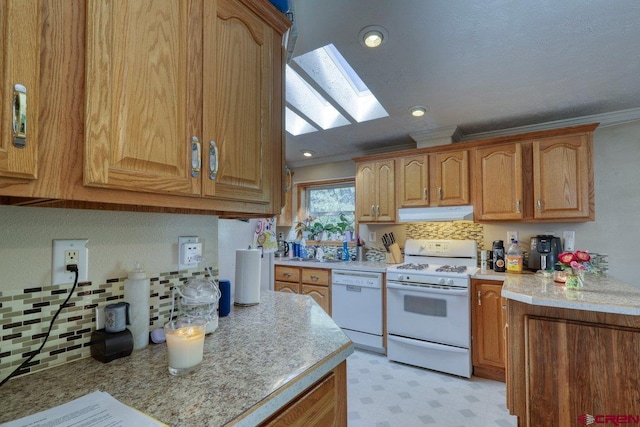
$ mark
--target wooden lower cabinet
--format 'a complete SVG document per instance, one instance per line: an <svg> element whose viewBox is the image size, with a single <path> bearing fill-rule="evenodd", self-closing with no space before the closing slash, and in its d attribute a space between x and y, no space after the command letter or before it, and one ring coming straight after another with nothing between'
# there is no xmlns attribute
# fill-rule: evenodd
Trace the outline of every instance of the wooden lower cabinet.
<svg viewBox="0 0 640 427"><path fill-rule="evenodd" d="M507 379L508 405L511 413L518 416L520 426L561 426L578 425L586 414L593 416L596 422L609 424L615 420L621 425L627 425L623 417L640 415L640 367L637 356L640 352L640 316L633 316L536 306L508 300L509 341L509 369Z"/></svg>
<svg viewBox="0 0 640 427"><path fill-rule="evenodd" d="M505 375L506 347L505 343L506 309L506 301L501 296L502 282L488 280L472 279L472 350L473 374L479 377L505 382Z"/></svg>
<svg viewBox="0 0 640 427"><path fill-rule="evenodd" d="M341 427L347 427L347 394L346 371L346 361L344 361L328 374L302 393L278 413L261 425L267 427L307 427L311 426L326 427L330 426Z"/></svg>
<svg viewBox="0 0 640 427"><path fill-rule="evenodd" d="M274 290L284 292L307 295L311 296L330 316L331 314L330 283L331 269L323 269L289 266L275 265L275 273Z"/></svg>

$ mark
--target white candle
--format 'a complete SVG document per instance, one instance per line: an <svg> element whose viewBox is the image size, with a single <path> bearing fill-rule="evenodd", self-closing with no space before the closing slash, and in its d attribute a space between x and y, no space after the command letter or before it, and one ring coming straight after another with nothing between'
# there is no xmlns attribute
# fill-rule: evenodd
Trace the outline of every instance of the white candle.
<svg viewBox="0 0 640 427"><path fill-rule="evenodd" d="M203 352L206 322L194 323L176 321L165 324L165 331L169 360L169 371L173 374L178 374L186 372L199 365L203 359Z"/></svg>

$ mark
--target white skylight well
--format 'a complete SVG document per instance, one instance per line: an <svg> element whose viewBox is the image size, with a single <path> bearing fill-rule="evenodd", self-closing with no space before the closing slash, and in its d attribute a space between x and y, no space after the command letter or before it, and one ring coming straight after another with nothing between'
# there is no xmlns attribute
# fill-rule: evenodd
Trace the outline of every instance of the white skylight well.
<svg viewBox="0 0 640 427"><path fill-rule="evenodd" d="M357 122L366 121L389 116L387 112L333 44L330 44L293 59L303 70ZM290 92L287 87L287 98Z"/></svg>
<svg viewBox="0 0 640 427"><path fill-rule="evenodd" d="M349 124L349 122L337 109L303 79L291 67L287 65L286 70L286 101L292 109L299 111L314 123L323 129L328 129ZM287 121L287 131L293 134L290 130L289 124Z"/></svg>
<svg viewBox="0 0 640 427"><path fill-rule="evenodd" d="M317 131L318 130L304 119L289 108L285 106L285 110L286 116L285 115L286 125L286 130L290 133L295 136Z"/></svg>

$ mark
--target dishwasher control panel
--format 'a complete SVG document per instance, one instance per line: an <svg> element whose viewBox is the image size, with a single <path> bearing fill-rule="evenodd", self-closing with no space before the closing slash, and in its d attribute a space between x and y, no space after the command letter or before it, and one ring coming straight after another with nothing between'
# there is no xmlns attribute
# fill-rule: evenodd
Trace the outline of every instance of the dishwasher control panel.
<svg viewBox="0 0 640 427"><path fill-rule="evenodd" d="M383 273L378 272L358 271L336 270L332 270L332 285L342 285L357 286L371 288L382 288L382 277Z"/></svg>

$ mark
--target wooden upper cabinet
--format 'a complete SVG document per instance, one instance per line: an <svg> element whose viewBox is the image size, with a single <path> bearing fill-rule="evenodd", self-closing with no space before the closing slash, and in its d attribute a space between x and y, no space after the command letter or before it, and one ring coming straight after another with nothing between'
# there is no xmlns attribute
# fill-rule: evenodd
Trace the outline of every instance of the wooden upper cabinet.
<svg viewBox="0 0 640 427"><path fill-rule="evenodd" d="M4 0L0 5L0 77L0 98L2 102L0 109L0 176L13 178L32 179L38 178L38 141L39 81L38 77L40 52L40 2L36 0Z"/></svg>
<svg viewBox="0 0 640 427"><path fill-rule="evenodd" d="M475 180L476 196L474 200L477 219L482 220L518 220L524 217L523 168L522 147L520 143L502 145L477 148L474 153L475 169Z"/></svg>
<svg viewBox="0 0 640 427"><path fill-rule="evenodd" d="M356 169L356 217L358 222L393 222L396 218L395 191L395 161L391 159L372 162L358 163Z"/></svg>
<svg viewBox="0 0 640 427"><path fill-rule="evenodd" d="M250 212L277 213L282 206L283 146L283 95L284 57L281 36L291 23L268 3L251 0L135 0L124 2L97 0L87 3L86 115L85 120L86 142L84 180L85 185L144 192L177 194L216 198L218 210L225 210L225 202L240 204Z"/></svg>
<svg viewBox="0 0 640 427"><path fill-rule="evenodd" d="M470 200L469 195L469 167L468 150L461 150L457 151L448 151L435 154L435 190L437 193L435 199L435 205L442 206L452 206L469 204Z"/></svg>
<svg viewBox="0 0 640 427"><path fill-rule="evenodd" d="M275 31L263 20L237 0L205 1L204 50L203 72L204 76L204 129L205 173L203 179L203 194L224 199L259 202L268 202L271 197L272 176L269 172L275 168L280 172L283 167L279 151L275 152L274 147L280 140L274 142L271 125L272 108L278 108L280 104L271 105L274 95L274 66L280 69L280 57L273 52L280 52L279 36L275 38ZM218 167L216 176L212 180L211 171L216 169L212 141L218 148L217 159ZM279 187L272 191L280 191Z"/></svg>
<svg viewBox="0 0 640 427"><path fill-rule="evenodd" d="M398 159L398 203L399 207L414 207L427 206L429 203L429 154L420 154L422 155L405 156Z"/></svg>
<svg viewBox="0 0 640 427"><path fill-rule="evenodd" d="M590 195L593 191L593 184L592 145L591 134L583 133L582 134L537 140L533 140L533 163L534 217L538 219L559 219L588 218L592 216L593 208L589 205L594 202Z"/></svg>
<svg viewBox="0 0 640 427"><path fill-rule="evenodd" d="M103 0L87 1L87 28L84 185L148 192L188 194L200 194L200 180L193 177L192 156L197 169L200 161L197 145L191 145L192 137L201 138L202 85L201 59L202 1L147 0L118 2Z"/></svg>

